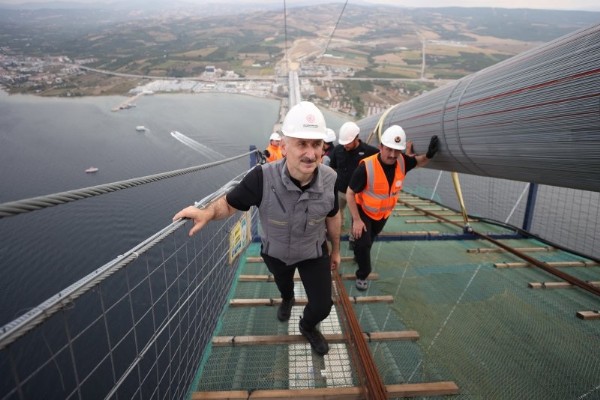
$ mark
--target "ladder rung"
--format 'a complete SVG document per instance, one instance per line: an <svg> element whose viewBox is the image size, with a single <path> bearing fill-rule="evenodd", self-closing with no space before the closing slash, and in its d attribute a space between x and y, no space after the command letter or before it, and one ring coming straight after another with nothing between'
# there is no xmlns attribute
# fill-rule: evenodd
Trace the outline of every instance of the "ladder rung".
<svg viewBox="0 0 600 400"><path fill-rule="evenodd" d="M212 342L214 346L238 346L261 345L286 344L306 343L306 339L299 333L294 335L259 335L237 336L214 336ZM363 333L363 335L366 341L415 341L419 339L419 333L413 330L405 331ZM331 334L323 334L329 343L345 343L345 336L341 333L333 333Z"/></svg>
<svg viewBox="0 0 600 400"><path fill-rule="evenodd" d="M262 299L231 299L229 305L233 307L244 307L267 306L273 306L281 304L281 298L264 298ZM380 302L389 303L393 303L393 296L389 295L383 296L368 296L350 297L350 301L355 304L375 303ZM307 305L307 298L295 298L295 305Z"/></svg>
<svg viewBox="0 0 600 400"><path fill-rule="evenodd" d="M233 400L280 399L292 399L296 400L307 399L324 399L339 400L360 399L364 398L364 394L363 389L356 387L330 387L328 388L290 389L284 389L266 390L260 389L249 392L244 390L228 391L194 392L191 396L192 400ZM385 388L389 398L404 397L422 397L435 396L454 395L459 393L459 388L453 381L441 381L439 382L429 382L405 384L386 385Z"/></svg>

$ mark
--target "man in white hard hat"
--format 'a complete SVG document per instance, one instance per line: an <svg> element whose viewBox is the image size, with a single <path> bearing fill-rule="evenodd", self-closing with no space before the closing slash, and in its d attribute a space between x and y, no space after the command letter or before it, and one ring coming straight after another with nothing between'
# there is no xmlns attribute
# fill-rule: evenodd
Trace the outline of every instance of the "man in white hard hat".
<svg viewBox="0 0 600 400"><path fill-rule="evenodd" d="M266 157L267 162L273 162L283 158L282 152L280 146L281 140L281 136L277 132L273 132L270 136L269 140L269 144L265 150L264 153Z"/></svg>
<svg viewBox="0 0 600 400"><path fill-rule="evenodd" d="M346 193L346 200L353 219L352 232L355 239L354 250L354 256L358 266L356 273L356 289L363 291L368 289L368 276L372 270L370 253L373 241L382 230L398 199L406 173L414 168L426 165L429 161L437 153L439 144L437 135L431 138L427 153L423 155L406 156L403 152L406 148L407 142L405 131L399 125L392 125L385 130L380 139L380 153L363 159L353 174Z"/></svg>
<svg viewBox="0 0 600 400"><path fill-rule="evenodd" d="M262 232L261 254L279 289L282 300L277 312L278 319L283 322L289 320L294 302L294 274L297 269L306 291L307 303L299 323L300 332L305 336L316 353L323 356L329 349L327 342L317 328L318 324L329 315L332 305L332 284L331 271L340 265L340 219L335 186L336 173L329 167L322 164L323 142L326 136L325 120L320 110L311 102L301 102L287 112L281 130L283 134L282 145L286 157L276 162L259 165L249 172L236 187L203 210L193 206L185 208L175 215L173 219L190 218L194 223L189 236L199 231L209 221L229 217L238 210L247 211L252 206L258 207ZM327 236L331 242L331 254L328 249Z"/></svg>
<svg viewBox="0 0 600 400"><path fill-rule="evenodd" d="M380 149L362 142L359 136L360 129L356 123L350 121L343 124L339 131L338 145L334 148L330 157L331 159L329 165L337 172L336 189L338 192L338 198L342 224L344 226L344 212L346 205L346 192L350 179L360 160L371 155L378 153Z"/></svg>
<svg viewBox="0 0 600 400"><path fill-rule="evenodd" d="M336 135L334 130L329 128L327 128L327 135L324 141L324 151L322 161L325 165L329 165L330 163L330 157L334 147L334 143L336 139Z"/></svg>

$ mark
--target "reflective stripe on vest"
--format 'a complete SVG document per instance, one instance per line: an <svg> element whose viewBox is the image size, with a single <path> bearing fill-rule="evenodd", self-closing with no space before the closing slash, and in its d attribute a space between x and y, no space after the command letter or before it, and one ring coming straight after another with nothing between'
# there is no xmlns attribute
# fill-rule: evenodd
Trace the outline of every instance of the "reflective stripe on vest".
<svg viewBox="0 0 600 400"><path fill-rule="evenodd" d="M400 155L396 164L395 172L392 186L390 186L382 166L377 158L377 154L361 160L366 166L367 180L365 189L355 195L356 202L361 205L362 209L366 215L375 220L380 220L389 217L396 203L400 193L405 175L404 157Z"/></svg>

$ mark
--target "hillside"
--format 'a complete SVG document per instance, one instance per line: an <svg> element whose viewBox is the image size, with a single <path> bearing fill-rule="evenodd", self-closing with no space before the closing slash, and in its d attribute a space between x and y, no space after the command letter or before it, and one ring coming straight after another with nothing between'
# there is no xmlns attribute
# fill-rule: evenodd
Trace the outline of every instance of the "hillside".
<svg viewBox="0 0 600 400"><path fill-rule="evenodd" d="M345 81L339 83L344 90L384 94L363 100L387 103L394 102L434 87L436 80L458 79L541 44L598 21L600 13L573 11L517 10L486 8L437 8L409 9L397 7L348 5L341 15L343 3L289 8L285 19L282 11L249 6L236 12L228 6L188 10L128 10L83 8L71 9L1 10L0 15L0 48L3 56L25 56L32 57L65 56L72 60L86 60L86 66L121 73L171 78L200 76L209 65L225 71L233 71L241 77L264 77L285 75L288 62L284 63L286 51L293 66L299 61L316 75L342 76L380 79L375 85ZM90 94L90 88L103 85L102 93L124 92L138 83L135 79L95 77L79 75L65 80L72 82L85 94ZM412 89L386 83L382 79L423 79L435 81Z"/></svg>

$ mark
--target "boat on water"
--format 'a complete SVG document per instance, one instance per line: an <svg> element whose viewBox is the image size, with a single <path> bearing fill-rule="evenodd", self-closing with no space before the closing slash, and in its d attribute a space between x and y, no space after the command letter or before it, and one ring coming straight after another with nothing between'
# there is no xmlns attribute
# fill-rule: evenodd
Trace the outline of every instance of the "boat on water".
<svg viewBox="0 0 600 400"><path fill-rule="evenodd" d="M98 171L99 169L96 167L91 166L91 167L88 168L84 171L87 173L94 173Z"/></svg>
<svg viewBox="0 0 600 400"><path fill-rule="evenodd" d="M146 127L142 125L137 125L139 126L136 126L135 130L139 132L143 132L147 131L147 128Z"/></svg>

